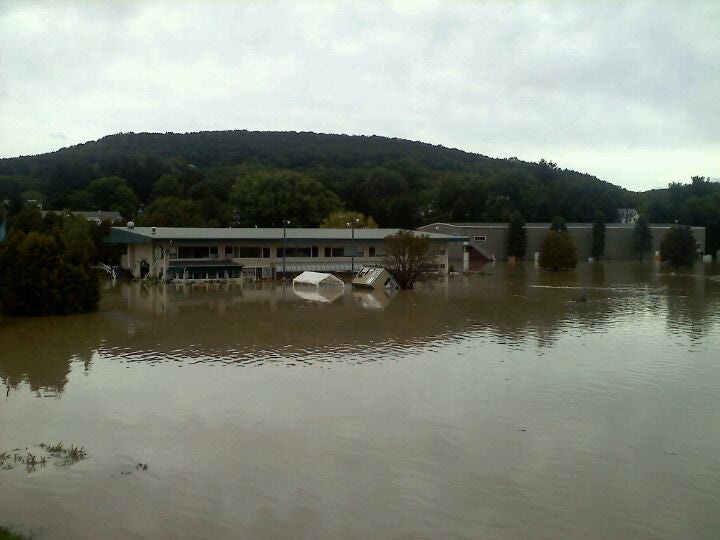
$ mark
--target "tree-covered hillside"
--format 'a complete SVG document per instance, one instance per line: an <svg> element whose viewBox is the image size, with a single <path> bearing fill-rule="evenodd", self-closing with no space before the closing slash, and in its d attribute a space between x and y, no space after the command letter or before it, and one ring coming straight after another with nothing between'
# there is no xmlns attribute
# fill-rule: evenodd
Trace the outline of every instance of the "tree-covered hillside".
<svg viewBox="0 0 720 540"><path fill-rule="evenodd" d="M46 208L108 208L108 197L128 218L135 215L143 204L147 211L158 199L170 197L193 202L194 213L214 224L225 225L235 220L245 225L270 225L294 213L291 205L303 203L303 197L282 197L285 183L290 192L302 191L310 198L323 198L323 205L338 206L370 215L382 226L412 226L431 221L505 220L515 208L529 220L546 220L559 213L569 220L591 220L596 210L601 208L612 221L614 209L628 204L628 193L618 187L580 173L558 169L552 162L528 163L513 159L501 160L427 144L398 139L306 133L229 131L182 134L119 134L47 154L0 160L0 188L5 199L42 199ZM123 179L137 199L136 203L123 188L116 198L117 179ZM304 225L318 225L317 217L310 212ZM262 200L263 210L251 211L255 199ZM102 186L92 183L103 177Z"/></svg>
<svg viewBox="0 0 720 540"><path fill-rule="evenodd" d="M10 200L12 213L18 212L26 200L41 200L45 209L88 209L119 210L125 218L152 225L264 226L279 225L283 219L291 220L293 226L317 226L332 210L360 211L384 227L413 227L435 221L507 221L516 209L526 221L549 221L558 214L568 221L592 221L599 209L609 223L616 220L617 207L656 208L667 198L661 193L637 194L585 174L558 168L551 160L532 164L515 159L497 159L438 146L392 138L285 132L224 131L181 134L126 133L114 135L51 153L0 160L0 199ZM709 206L718 210L714 199L699 206ZM695 225L697 220L691 212L687 219ZM709 183L711 192L717 184Z"/></svg>

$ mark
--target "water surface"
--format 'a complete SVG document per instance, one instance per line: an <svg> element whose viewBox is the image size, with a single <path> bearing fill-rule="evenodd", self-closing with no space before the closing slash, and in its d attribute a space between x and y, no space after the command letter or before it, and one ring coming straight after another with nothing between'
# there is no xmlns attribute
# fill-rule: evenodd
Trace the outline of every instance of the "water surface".
<svg viewBox="0 0 720 540"><path fill-rule="evenodd" d="M700 266L675 276L655 264L606 263L580 266L575 272L547 273L528 265L495 265L482 275L442 278L393 295L352 291L300 294L278 285L143 286L136 283L105 288L99 312L80 316L0 320L0 452L58 440L85 446L89 457L73 465L49 464L30 473L21 467L0 471L0 523L34 529L41 538L629 538L666 539L717 538L720 527L720 280L716 266Z"/></svg>

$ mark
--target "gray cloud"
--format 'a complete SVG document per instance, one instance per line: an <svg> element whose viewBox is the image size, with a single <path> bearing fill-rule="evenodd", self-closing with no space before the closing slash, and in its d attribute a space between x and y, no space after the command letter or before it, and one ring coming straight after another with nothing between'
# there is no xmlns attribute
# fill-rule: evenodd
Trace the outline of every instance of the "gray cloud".
<svg viewBox="0 0 720 540"><path fill-rule="evenodd" d="M193 131L207 129L297 130L394 136L415 139L495 156L536 160L542 157L634 189L655 187L696 174L720 176L720 63L720 4L713 2L518 2L296 3L184 2L104 2L3 3L0 17L0 156L57 150L56 133L63 133L72 144L120 131Z"/></svg>

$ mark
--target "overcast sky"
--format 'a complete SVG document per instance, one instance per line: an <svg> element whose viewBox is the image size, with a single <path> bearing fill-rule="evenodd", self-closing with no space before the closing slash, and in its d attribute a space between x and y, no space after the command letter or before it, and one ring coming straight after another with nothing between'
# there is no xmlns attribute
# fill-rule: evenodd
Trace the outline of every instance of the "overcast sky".
<svg viewBox="0 0 720 540"><path fill-rule="evenodd" d="M418 140L493 156L536 161L543 157L634 190L662 187L695 174L720 178L720 1L694 2L417 2L195 2L61 1L41 2L0 0L0 158L46 152L119 132L226 130L287 130L380 135Z"/></svg>

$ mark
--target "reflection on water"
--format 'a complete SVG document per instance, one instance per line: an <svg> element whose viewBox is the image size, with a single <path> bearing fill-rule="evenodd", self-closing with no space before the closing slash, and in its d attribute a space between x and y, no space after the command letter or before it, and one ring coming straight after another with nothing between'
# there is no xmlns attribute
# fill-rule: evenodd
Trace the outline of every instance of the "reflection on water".
<svg viewBox="0 0 720 540"><path fill-rule="evenodd" d="M88 459L71 472L48 470L30 480L15 471L0 472L0 516L16 516L15 524L47 528L49 537L93 538L110 523L109 538L304 537L612 538L691 538L720 530L710 501L720 495L719 436L714 429L720 410L716 389L720 379L720 281L716 267L704 266L676 276L653 264L583 264L575 272L542 272L529 265L495 264L482 275L443 278L420 284L414 291L369 291L301 288L278 284L118 285L105 290L98 313L68 317L0 320L0 379L7 388L0 400L0 452L41 440L73 440L89 449ZM139 461L151 464L147 476L118 475Z"/></svg>

